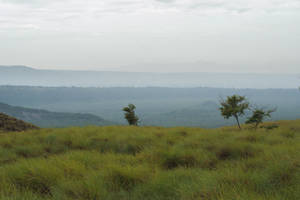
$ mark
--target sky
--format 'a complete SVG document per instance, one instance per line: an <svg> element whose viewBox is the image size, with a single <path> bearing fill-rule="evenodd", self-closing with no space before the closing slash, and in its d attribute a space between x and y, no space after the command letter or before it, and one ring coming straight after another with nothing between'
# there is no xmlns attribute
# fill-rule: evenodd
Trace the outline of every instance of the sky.
<svg viewBox="0 0 300 200"><path fill-rule="evenodd" d="M231 72L246 73L250 72L261 73L293 73L300 74L300 0L0 0L0 65L25 65L43 69L103 70L108 71L175 72Z"/></svg>

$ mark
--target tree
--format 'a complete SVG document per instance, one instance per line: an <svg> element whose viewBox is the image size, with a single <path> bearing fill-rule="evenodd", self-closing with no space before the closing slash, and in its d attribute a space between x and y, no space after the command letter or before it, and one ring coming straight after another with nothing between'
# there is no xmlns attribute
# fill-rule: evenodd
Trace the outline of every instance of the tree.
<svg viewBox="0 0 300 200"><path fill-rule="evenodd" d="M269 118L271 117L271 113L272 113L276 111L276 109L266 110L262 108L255 108L252 112L252 116L251 116L247 119L246 124L254 124L254 128L257 129L257 127L258 127L260 123L262 123L265 118Z"/></svg>
<svg viewBox="0 0 300 200"><path fill-rule="evenodd" d="M139 126L138 125L139 119L137 115L136 117L135 110L136 109L135 105L131 104L127 105L129 106L123 108L124 113L125 111L124 116L127 121L128 121L129 125Z"/></svg>
<svg viewBox="0 0 300 200"><path fill-rule="evenodd" d="M219 108L221 112L221 114L225 119L229 119L230 117L234 117L236 120L238 126L240 130L241 128L239 118L241 116L245 115L245 111L249 108L249 104L245 96L234 95L232 96L228 96L226 100L222 100L220 101L221 107Z"/></svg>

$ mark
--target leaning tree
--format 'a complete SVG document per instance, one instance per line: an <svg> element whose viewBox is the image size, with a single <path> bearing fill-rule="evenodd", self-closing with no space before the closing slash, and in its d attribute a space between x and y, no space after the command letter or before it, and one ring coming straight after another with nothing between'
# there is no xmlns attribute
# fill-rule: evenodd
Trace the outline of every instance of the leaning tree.
<svg viewBox="0 0 300 200"><path fill-rule="evenodd" d="M240 130L241 128L239 117L245 115L245 111L249 108L249 103L246 98L245 96L234 95L232 96L228 96L226 100L223 100L223 99L220 101L221 107L219 108L221 112L221 114L225 119L229 119L230 117L234 117L236 121L239 128Z"/></svg>

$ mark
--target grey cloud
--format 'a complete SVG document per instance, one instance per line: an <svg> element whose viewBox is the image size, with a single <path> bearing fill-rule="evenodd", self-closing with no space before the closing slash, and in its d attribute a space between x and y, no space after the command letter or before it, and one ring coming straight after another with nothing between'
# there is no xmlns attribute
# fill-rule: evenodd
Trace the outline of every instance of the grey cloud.
<svg viewBox="0 0 300 200"><path fill-rule="evenodd" d="M175 8L182 11L188 10L192 9L198 11L207 11L208 9L213 12L216 8L218 10L222 9L225 11L235 11L239 13L249 12L255 10L275 11L279 9L291 10L300 5L300 0L277 0L273 1L267 0L256 1L250 0L243 1L237 0L123 0L125 1L117 0L100 0L102 1L94 0L26 0L0 0L0 6L2 2L3 3L10 4L25 5L35 7L52 7L53 9L58 8L57 14L59 11L59 5L64 5L71 8L78 6L81 10L87 8L87 9L96 8L100 9L103 12L107 11L108 13L114 12L118 13L123 11L130 12L135 12L141 10L149 9L156 10L154 9L162 10L170 8Z"/></svg>
<svg viewBox="0 0 300 200"><path fill-rule="evenodd" d="M156 0L157 2L166 3L173 3L177 1L175 0Z"/></svg>
<svg viewBox="0 0 300 200"><path fill-rule="evenodd" d="M127 65L140 62L185 62L200 59L231 63L237 62L241 63L248 62L262 63L264 59L275 60L280 64L284 64L289 60L300 64L299 54L300 28L296 25L300 23L300 0L294 0L20 0L0 0L0 34L1 38L0 55L4 55L1 62L9 63L15 60L22 64L35 65L82 65L86 63L90 66L117 65ZM248 69L252 68L250 63ZM13 49L18 49L18 53Z"/></svg>
<svg viewBox="0 0 300 200"><path fill-rule="evenodd" d="M190 8L197 9L197 8L206 7L218 8L226 6L226 3L225 2L221 2L217 1L219 2L209 1L204 1L202 2L198 2L191 4Z"/></svg>

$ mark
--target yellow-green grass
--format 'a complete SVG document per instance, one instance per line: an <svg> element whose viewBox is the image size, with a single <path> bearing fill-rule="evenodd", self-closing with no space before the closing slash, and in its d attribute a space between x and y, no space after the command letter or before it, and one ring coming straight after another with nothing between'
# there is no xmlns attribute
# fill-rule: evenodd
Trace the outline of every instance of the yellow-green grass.
<svg viewBox="0 0 300 200"><path fill-rule="evenodd" d="M217 129L184 128L132 127L115 126L111 127L96 127L53 129L43 129L17 133L0 133L0 199L11 200L34 199L88 199L92 200L101 199L107 200L120 199L150 200L154 199L185 200L294 200L300 200L300 120L277 122L280 127L270 130L262 129L241 131L232 127Z"/></svg>

